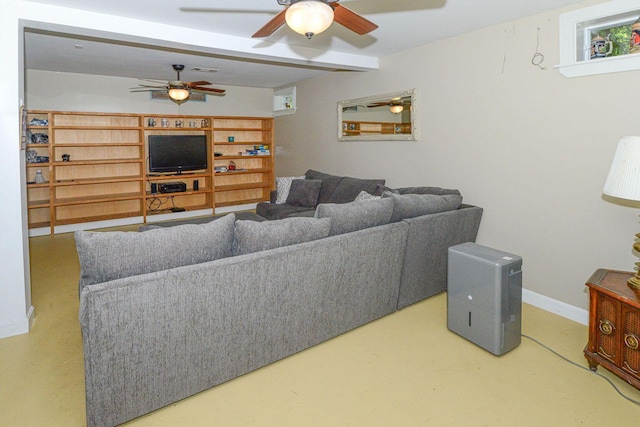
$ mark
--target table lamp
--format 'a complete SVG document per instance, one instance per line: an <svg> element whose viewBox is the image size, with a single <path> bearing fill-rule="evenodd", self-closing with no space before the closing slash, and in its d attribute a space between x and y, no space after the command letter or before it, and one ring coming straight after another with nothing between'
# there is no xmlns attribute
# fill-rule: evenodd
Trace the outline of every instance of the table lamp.
<svg viewBox="0 0 640 427"><path fill-rule="evenodd" d="M625 136L620 139L604 188L603 193L609 196L635 201L640 201L640 136ZM634 289L640 290L640 262L636 262L636 274L628 280L628 285ZM633 247L635 251L640 252L640 243L635 243ZM640 232L635 236L640 239Z"/></svg>

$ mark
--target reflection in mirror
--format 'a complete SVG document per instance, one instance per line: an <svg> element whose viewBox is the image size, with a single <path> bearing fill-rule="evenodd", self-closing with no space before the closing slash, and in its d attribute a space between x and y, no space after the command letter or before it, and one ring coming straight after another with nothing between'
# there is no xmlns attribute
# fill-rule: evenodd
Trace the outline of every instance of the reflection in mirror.
<svg viewBox="0 0 640 427"><path fill-rule="evenodd" d="M416 89L349 100L338 102L338 137L339 141L362 140L381 140L385 141L402 140L417 140Z"/></svg>

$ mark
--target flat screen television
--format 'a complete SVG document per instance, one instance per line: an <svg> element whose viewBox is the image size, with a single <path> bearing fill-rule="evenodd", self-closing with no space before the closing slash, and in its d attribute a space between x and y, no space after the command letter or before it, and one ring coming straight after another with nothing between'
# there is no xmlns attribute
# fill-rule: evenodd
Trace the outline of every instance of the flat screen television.
<svg viewBox="0 0 640 427"><path fill-rule="evenodd" d="M184 171L200 170L207 169L208 163L207 143L205 135L149 135L148 139L149 171L153 173L173 173L180 174Z"/></svg>

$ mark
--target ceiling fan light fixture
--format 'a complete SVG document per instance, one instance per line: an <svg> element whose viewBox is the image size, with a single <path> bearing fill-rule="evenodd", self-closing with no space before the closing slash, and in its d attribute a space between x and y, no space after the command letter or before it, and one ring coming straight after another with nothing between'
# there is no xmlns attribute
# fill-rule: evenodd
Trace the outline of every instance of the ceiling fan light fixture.
<svg viewBox="0 0 640 427"><path fill-rule="evenodd" d="M189 90L188 90L183 87L173 87L168 90L168 94L171 100L176 103L180 104L188 100L190 94Z"/></svg>
<svg viewBox="0 0 640 427"><path fill-rule="evenodd" d="M394 114L398 114L402 112L404 109L403 105L401 104L392 104L390 107L390 112Z"/></svg>
<svg viewBox="0 0 640 427"><path fill-rule="evenodd" d="M329 4L322 0L298 0L287 8L285 15L286 24L294 31L305 36L310 39L313 35L321 33L327 29L332 24L334 17L333 9Z"/></svg>

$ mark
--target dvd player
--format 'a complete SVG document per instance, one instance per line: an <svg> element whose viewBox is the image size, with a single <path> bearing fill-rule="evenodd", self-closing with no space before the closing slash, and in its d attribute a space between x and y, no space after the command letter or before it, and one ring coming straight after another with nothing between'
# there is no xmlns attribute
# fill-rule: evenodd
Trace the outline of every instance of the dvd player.
<svg viewBox="0 0 640 427"><path fill-rule="evenodd" d="M182 182L172 182L168 183L159 183L158 186L158 191L161 193L166 193L185 192L186 190L186 183Z"/></svg>

